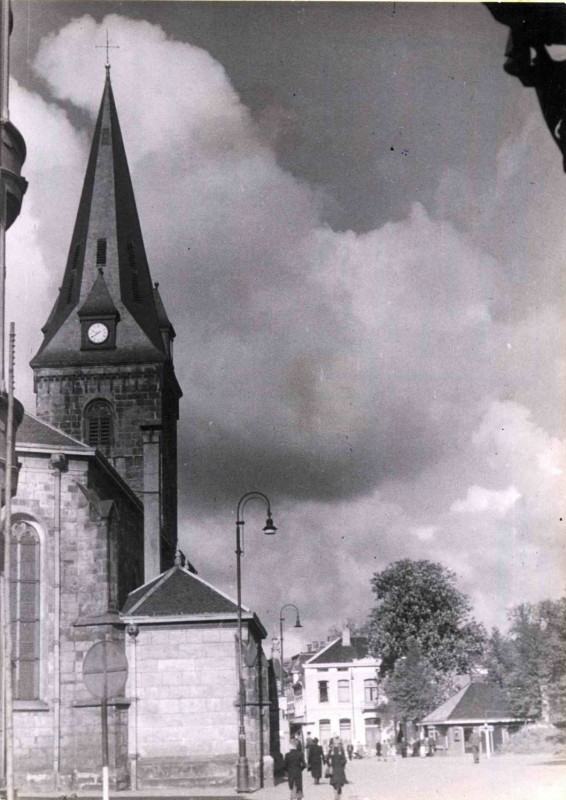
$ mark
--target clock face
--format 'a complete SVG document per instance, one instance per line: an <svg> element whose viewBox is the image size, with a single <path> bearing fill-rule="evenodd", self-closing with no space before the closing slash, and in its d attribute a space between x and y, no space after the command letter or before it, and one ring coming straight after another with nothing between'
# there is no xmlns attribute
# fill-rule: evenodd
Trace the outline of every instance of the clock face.
<svg viewBox="0 0 566 800"><path fill-rule="evenodd" d="M101 344L105 342L108 338L109 334L109 329L105 324L101 323L94 323L89 326L88 331L88 337L91 342L95 344Z"/></svg>

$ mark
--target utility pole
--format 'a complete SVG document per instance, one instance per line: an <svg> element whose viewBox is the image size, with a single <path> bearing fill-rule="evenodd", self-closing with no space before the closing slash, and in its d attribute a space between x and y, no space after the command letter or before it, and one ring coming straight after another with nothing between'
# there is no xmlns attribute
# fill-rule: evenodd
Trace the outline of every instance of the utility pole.
<svg viewBox="0 0 566 800"><path fill-rule="evenodd" d="M3 615L4 627L3 648L4 662L3 666L4 680L4 711L6 800L14 800L14 754L13 731L13 683L10 579L11 551L11 519L12 473L14 429L14 361L15 327L13 321L10 326L9 351L7 431L6 444L4 549L4 582Z"/></svg>

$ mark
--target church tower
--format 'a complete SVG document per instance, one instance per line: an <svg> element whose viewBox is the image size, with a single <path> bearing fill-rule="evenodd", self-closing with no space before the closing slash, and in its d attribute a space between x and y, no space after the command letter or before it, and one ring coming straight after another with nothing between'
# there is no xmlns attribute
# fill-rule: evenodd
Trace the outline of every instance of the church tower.
<svg viewBox="0 0 566 800"><path fill-rule="evenodd" d="M179 400L182 394L175 375L172 356L173 327L168 318L156 285L152 284L124 146L107 65L105 84L62 284L43 331L44 341L31 363L33 369L37 417L103 452L144 503L145 527L157 528L148 554L148 535L146 531L146 579L150 560L157 572L172 566L177 538L177 425Z"/></svg>

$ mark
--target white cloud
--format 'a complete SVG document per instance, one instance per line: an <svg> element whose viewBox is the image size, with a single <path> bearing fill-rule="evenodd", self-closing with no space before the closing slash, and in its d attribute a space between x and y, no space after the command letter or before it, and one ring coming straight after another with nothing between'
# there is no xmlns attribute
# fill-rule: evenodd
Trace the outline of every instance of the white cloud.
<svg viewBox="0 0 566 800"><path fill-rule="evenodd" d="M466 497L462 500L456 500L451 506L449 510L458 513L471 513L492 512L499 516L504 516L510 509L514 507L521 495L513 485L504 490L492 490L484 488L480 486L475 485L468 488Z"/></svg>
<svg viewBox="0 0 566 800"><path fill-rule="evenodd" d="M422 541L431 541L435 536L438 530L438 527L434 525L426 525L424 526L418 526L411 529L411 533L415 536Z"/></svg>
<svg viewBox="0 0 566 800"><path fill-rule="evenodd" d="M24 171L31 183L22 216L10 233L10 311L19 327L18 384L33 409L28 367L62 275L86 162L89 135L76 131L59 103L70 103L94 116L102 93L104 70L93 70L93 45L109 27L122 46L113 74L113 84L153 277L159 280L168 311L177 331L176 369L185 393L180 428L182 546L204 575L233 591L231 510L238 497L254 485L269 492L280 534L245 554L245 599L275 623L282 602L297 602L317 639L322 624L340 623L346 616L363 617L371 604L370 576L398 557L431 558L450 564L489 621L500 620L508 603L537 597L544 587L528 574L527 559L536 557L548 591L560 591L559 512L563 495L564 443L551 433L559 424L555 400L566 378L559 331L565 323L561 306L536 303L518 319L496 313L518 282L506 280L509 265L497 260L461 223L449 221L451 200L461 189L456 180L439 217L417 202L406 217L364 234L332 230L325 222L322 193L282 169L218 62L202 49L169 40L158 27L114 15L98 25L88 16L75 21L43 43L35 65L58 103L50 103L14 87L12 116L26 137L30 154ZM517 176L515 154L500 157L502 205ZM543 419L555 418L555 426L534 425L527 408L544 409ZM528 263L536 279L539 258Z"/></svg>

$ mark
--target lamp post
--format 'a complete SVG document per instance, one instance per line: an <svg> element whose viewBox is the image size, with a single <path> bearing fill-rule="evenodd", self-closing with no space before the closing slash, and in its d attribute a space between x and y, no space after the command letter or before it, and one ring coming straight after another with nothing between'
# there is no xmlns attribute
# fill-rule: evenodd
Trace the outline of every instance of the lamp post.
<svg viewBox="0 0 566 800"><path fill-rule="evenodd" d="M238 635L237 658L239 695L239 721L237 775L237 792L249 792L249 765L247 757L247 751L245 727L245 692L242 673L242 612L241 589L241 557L243 553L241 531L244 525L243 511L247 503L254 499L261 500L267 508L267 520L262 532L268 535L274 535L277 529L273 523L269 500L265 494L256 491L244 494L239 501L237 508L236 533L237 595L238 619L237 623Z"/></svg>
<svg viewBox="0 0 566 800"><path fill-rule="evenodd" d="M286 608L294 608L296 612L296 621L294 627L297 628L302 628L299 615L299 611L296 605L289 603L283 606L280 610L280 616L279 620L280 624L280 646L281 668L281 695L284 695L284 655L283 632L283 623L285 619L283 613Z"/></svg>

